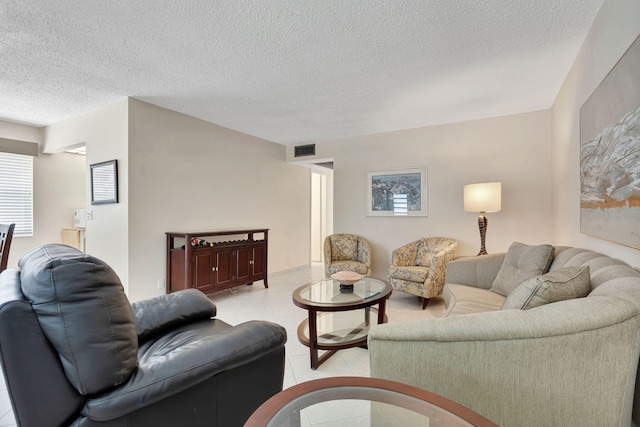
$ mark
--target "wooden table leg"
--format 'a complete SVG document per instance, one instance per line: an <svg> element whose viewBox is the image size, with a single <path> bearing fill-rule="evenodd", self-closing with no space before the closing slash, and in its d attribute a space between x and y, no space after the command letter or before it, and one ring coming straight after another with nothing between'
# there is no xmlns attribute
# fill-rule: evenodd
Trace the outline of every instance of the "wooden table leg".
<svg viewBox="0 0 640 427"><path fill-rule="evenodd" d="M317 336L317 312L313 310L309 310L308 318L309 336L309 345L310 353L311 369L316 370L319 365L318 361Z"/></svg>
<svg viewBox="0 0 640 427"><path fill-rule="evenodd" d="M386 306L386 299L382 299L379 303L378 314L378 324L380 324L384 323Z"/></svg>

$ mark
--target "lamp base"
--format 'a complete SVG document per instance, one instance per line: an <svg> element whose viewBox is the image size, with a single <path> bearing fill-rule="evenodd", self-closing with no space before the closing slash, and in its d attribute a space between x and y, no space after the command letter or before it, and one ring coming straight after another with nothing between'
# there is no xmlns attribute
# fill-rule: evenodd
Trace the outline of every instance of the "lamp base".
<svg viewBox="0 0 640 427"><path fill-rule="evenodd" d="M481 242L481 247L479 252L477 256L483 255L487 255L488 254L485 247L485 243L486 231L488 223L488 220L484 212L480 212L480 214L478 218L478 222L480 234Z"/></svg>

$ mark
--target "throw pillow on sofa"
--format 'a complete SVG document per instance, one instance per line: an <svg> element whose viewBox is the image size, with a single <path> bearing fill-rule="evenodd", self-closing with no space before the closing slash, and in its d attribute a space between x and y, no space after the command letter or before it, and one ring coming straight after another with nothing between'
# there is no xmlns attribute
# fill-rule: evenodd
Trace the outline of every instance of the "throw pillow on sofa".
<svg viewBox="0 0 640 427"><path fill-rule="evenodd" d="M524 281L547 272L554 256L555 248L549 244L533 246L527 245L517 242L513 242L509 248L502 265L492 285L491 291L495 292L504 296L508 296L514 289Z"/></svg>
<svg viewBox="0 0 640 427"><path fill-rule="evenodd" d="M539 275L523 282L507 296L501 308L502 310L511 309L520 309L524 310L559 301L584 297L588 295L591 289L590 278L590 270L589 266L571 266L558 269L543 275Z"/></svg>

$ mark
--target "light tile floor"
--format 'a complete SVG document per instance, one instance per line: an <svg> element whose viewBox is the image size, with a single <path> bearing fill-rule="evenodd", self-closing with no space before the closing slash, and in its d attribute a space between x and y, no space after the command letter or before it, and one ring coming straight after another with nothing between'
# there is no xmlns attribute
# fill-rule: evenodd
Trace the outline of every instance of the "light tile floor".
<svg viewBox="0 0 640 427"><path fill-rule="evenodd" d="M287 329L286 359L284 389L303 382L319 378L338 376L370 376L368 350L361 348L340 350L315 370L310 369L309 350L298 341L297 334L298 324L307 317L307 311L294 305L292 301L292 292L301 285L324 278L324 268L322 263L314 263L310 267L270 277L269 288L265 289L262 282L217 293L211 296L217 307L217 317L233 325L252 320L267 320L283 325ZM426 310L421 310L421 302L417 297L399 292L394 292L387 303L387 315L390 322L399 322L427 318L440 317L444 312L444 302L439 298L433 298ZM302 425L310 426L343 426L355 427L368 424L368 409L350 405L351 414L347 415L346 410L333 409L329 410L308 411ZM12 426L16 425L4 382L0 382L0 427ZM337 413L341 414L339 420L335 419Z"/></svg>

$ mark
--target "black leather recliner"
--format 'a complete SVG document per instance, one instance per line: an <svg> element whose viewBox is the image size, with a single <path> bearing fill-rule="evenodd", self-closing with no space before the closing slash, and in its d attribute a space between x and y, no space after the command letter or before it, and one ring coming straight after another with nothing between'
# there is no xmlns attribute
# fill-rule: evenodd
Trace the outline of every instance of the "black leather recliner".
<svg viewBox="0 0 640 427"><path fill-rule="evenodd" d="M104 262L64 245L53 244L33 249L21 258L18 269L6 270L0 274L0 357L17 424L28 427L50 426L241 426L258 406L282 389L286 333L284 327L265 321L253 321L233 326L215 318L217 308L204 294L195 290L186 290L130 304L116 274Z"/></svg>

